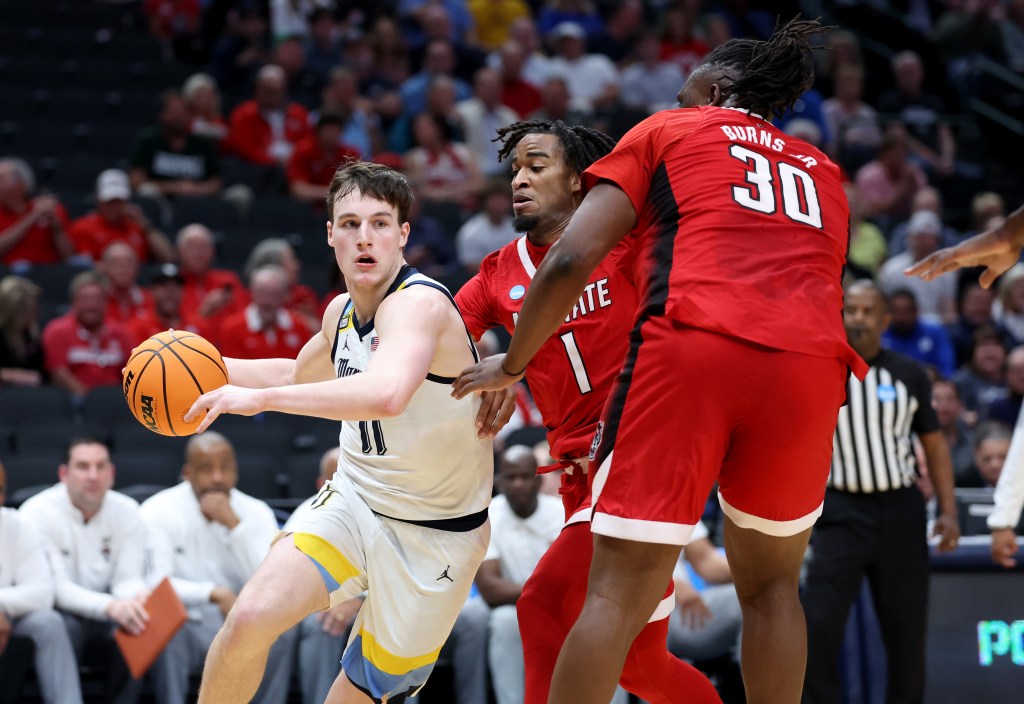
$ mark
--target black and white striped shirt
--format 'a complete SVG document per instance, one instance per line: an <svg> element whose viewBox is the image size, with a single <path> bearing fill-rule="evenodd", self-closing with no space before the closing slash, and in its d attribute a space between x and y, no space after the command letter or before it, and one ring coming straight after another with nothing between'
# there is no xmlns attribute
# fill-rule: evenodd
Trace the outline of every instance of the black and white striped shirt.
<svg viewBox="0 0 1024 704"><path fill-rule="evenodd" d="M931 405L931 384L923 367L908 356L883 349L875 358L869 361L870 369L862 383L851 374L847 385L848 404L841 408L833 441L833 452L828 486L832 489L854 493L868 493L885 491L912 486L918 474L911 435L933 432L939 429L937 417Z"/></svg>

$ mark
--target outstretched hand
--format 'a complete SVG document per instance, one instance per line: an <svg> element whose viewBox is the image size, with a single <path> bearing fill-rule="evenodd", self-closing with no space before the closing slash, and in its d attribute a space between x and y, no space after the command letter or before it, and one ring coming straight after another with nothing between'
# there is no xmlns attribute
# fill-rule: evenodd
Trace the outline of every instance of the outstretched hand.
<svg viewBox="0 0 1024 704"><path fill-rule="evenodd" d="M264 410L259 389L244 388L231 385L224 385L199 397L182 419L187 423L191 422L206 409L207 413L195 432L200 433L206 430L221 414L228 413L249 416L256 415Z"/></svg>
<svg viewBox="0 0 1024 704"><path fill-rule="evenodd" d="M502 365L505 355L497 354L486 358L462 371L454 383L452 396L459 399L475 391L498 391L510 387L525 375L525 370L521 373L513 376L506 372Z"/></svg>
<svg viewBox="0 0 1024 704"><path fill-rule="evenodd" d="M981 274L980 283L985 288L989 288L996 279L1017 263L1022 249L997 231L992 231L971 238L956 246L937 251L904 271L907 276L916 276L929 281L945 273L968 267L985 266L986 270Z"/></svg>
<svg viewBox="0 0 1024 704"><path fill-rule="evenodd" d="M479 438L494 438L502 428L508 423L515 411L517 395L514 386L496 391L486 391L481 394L482 400L476 421Z"/></svg>

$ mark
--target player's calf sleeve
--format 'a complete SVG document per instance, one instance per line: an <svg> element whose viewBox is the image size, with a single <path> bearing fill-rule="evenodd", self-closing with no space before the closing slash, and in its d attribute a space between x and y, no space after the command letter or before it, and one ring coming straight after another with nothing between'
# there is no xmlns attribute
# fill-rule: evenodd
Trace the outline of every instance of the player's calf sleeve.
<svg viewBox="0 0 1024 704"><path fill-rule="evenodd" d="M516 606L524 651L525 677L525 704L547 704L553 669L565 639L579 615L585 599L592 543L592 537L585 523L565 529L541 560L531 577L527 580Z"/></svg>
<svg viewBox="0 0 1024 704"><path fill-rule="evenodd" d="M634 641L628 653L620 681L621 687L652 704L721 704L721 699L708 678L694 667L672 655L667 649L668 617L647 624Z"/></svg>

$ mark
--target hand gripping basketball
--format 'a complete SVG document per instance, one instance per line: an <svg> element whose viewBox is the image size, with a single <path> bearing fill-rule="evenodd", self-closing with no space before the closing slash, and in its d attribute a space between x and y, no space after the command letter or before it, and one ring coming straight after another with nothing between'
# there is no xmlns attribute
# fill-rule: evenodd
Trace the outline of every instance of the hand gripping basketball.
<svg viewBox="0 0 1024 704"><path fill-rule="evenodd" d="M123 371L123 392L129 408L138 421L153 432L170 436L188 436L198 431L205 413L185 421L185 416L200 395L227 384L227 371L220 354L214 346L199 335L185 331L169 330L149 338L134 349Z"/></svg>

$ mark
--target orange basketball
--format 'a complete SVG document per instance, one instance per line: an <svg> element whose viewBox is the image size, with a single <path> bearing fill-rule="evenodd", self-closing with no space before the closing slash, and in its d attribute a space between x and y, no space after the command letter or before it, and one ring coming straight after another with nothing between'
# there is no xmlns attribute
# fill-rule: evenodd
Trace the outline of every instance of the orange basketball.
<svg viewBox="0 0 1024 704"><path fill-rule="evenodd" d="M205 415L205 412L187 424L182 418L201 394L227 384L227 371L221 355L213 345L199 335L185 331L168 330L151 337L135 348L124 368L123 391L130 410L137 420L153 432L169 436L187 436L193 434Z"/></svg>

